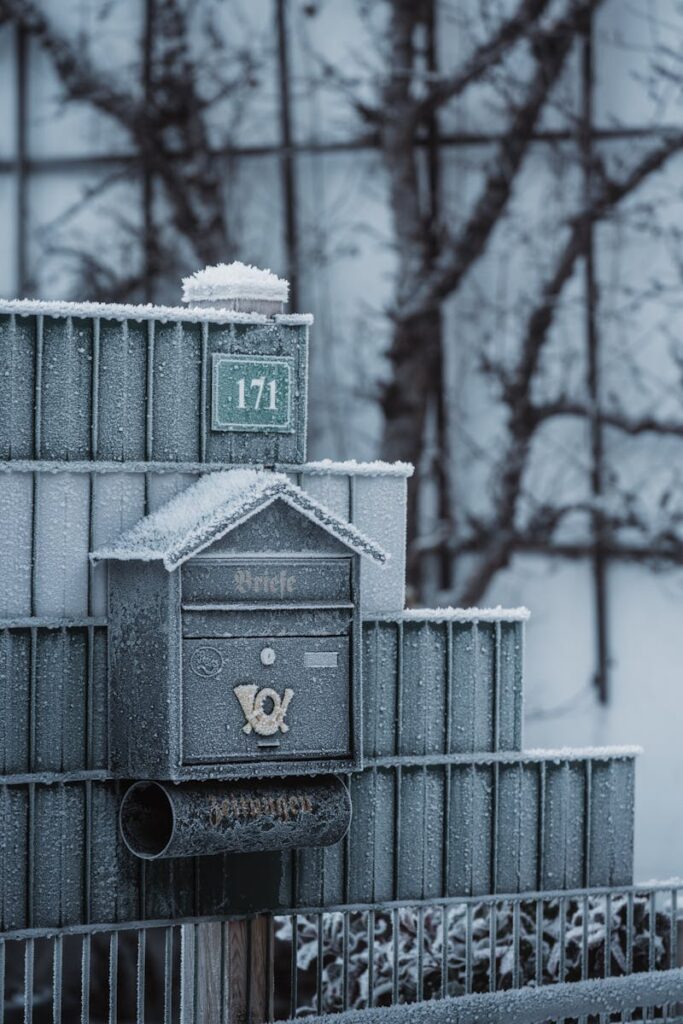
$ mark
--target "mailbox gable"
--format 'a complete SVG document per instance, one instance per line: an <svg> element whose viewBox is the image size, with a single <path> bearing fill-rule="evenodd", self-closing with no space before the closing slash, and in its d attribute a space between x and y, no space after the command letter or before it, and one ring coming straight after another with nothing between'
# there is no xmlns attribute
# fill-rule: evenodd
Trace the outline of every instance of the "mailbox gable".
<svg viewBox="0 0 683 1024"><path fill-rule="evenodd" d="M111 737L112 767L120 776L153 779L227 778L356 770L361 762L360 558L370 558L382 565L388 556L371 540L300 490L281 474L244 470L210 475L126 532L110 548L94 552L92 558L109 560Z"/></svg>
<svg viewBox="0 0 683 1024"><path fill-rule="evenodd" d="M222 552L247 551L257 552L278 551L322 552L326 551L332 554L348 554L350 549L334 534L319 524L304 516L295 508L278 498L255 515L213 543L205 550L205 554L218 554Z"/></svg>
<svg viewBox="0 0 683 1024"><path fill-rule="evenodd" d="M276 501L280 501L298 511L301 517L316 525L349 549L380 564L387 563L388 555L381 547L351 524L345 521L289 481L285 474L246 469L208 474L151 515L145 517L110 546L93 552L92 560L145 561L162 560L167 570L175 570L185 561L218 541Z"/></svg>

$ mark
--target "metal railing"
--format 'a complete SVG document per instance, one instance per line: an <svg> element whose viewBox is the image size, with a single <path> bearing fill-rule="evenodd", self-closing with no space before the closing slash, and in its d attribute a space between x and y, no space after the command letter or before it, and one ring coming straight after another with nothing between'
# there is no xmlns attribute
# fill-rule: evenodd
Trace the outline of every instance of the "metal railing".
<svg viewBox="0 0 683 1024"><path fill-rule="evenodd" d="M80 1021L84 1024L194 1024L273 1020L372 1011L366 1019L401 1018L401 1007L420 1003L446 1000L444 1019L474 1020L483 1006L478 996L496 997L490 1007L507 1006L512 1019L535 1021L554 1002L551 995L520 1001L519 991L555 988L565 1017L576 992L576 1017L585 1020L683 1019L683 974L675 972L683 957L683 881L649 886L461 898L408 903L358 904L234 920L142 923L103 931L89 925L50 933L19 931L0 940L0 1024ZM585 988L588 981L624 979L619 985ZM596 1013L588 1014L586 992L594 992Z"/></svg>
<svg viewBox="0 0 683 1024"><path fill-rule="evenodd" d="M289 982L283 977L276 989L276 1015L281 1017L328 1013L459 996L639 974L677 968L683 948L680 887L675 883L652 886L536 893L347 907L309 914L300 912L274 920L276 965L281 957L290 961Z"/></svg>

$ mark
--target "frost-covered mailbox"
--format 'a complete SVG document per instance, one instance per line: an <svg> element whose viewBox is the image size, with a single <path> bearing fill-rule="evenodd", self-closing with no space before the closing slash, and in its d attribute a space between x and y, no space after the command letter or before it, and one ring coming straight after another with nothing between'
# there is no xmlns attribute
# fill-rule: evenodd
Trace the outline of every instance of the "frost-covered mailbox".
<svg viewBox="0 0 683 1024"><path fill-rule="evenodd" d="M123 777L160 780L221 779L358 770L361 766L360 703L360 559L383 563L387 556L378 545L278 473L247 469L209 475L93 556L109 563L110 723L112 768Z"/></svg>

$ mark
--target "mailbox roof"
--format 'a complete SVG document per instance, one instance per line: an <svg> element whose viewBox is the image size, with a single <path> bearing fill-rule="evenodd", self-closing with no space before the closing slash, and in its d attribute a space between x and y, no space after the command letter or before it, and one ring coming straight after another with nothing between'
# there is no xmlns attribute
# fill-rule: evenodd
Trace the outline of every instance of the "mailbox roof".
<svg viewBox="0 0 683 1024"><path fill-rule="evenodd" d="M92 560L162 560L166 570L173 571L185 561L258 513L276 500L281 500L329 533L350 549L379 563L385 563L389 557L383 549L351 524L346 522L291 482L284 474L252 469L237 469L232 471L210 473L155 512L145 517L111 544L92 553Z"/></svg>

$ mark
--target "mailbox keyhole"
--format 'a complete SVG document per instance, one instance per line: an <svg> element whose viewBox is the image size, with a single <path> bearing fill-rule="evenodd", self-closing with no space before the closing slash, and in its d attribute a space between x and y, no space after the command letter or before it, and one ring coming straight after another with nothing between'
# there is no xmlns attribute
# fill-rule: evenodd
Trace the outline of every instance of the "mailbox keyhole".
<svg viewBox="0 0 683 1024"><path fill-rule="evenodd" d="M265 666L269 666L273 665L276 659L275 652L272 647L265 647L261 650L260 657L261 662Z"/></svg>

